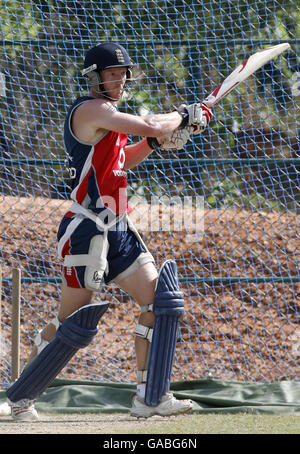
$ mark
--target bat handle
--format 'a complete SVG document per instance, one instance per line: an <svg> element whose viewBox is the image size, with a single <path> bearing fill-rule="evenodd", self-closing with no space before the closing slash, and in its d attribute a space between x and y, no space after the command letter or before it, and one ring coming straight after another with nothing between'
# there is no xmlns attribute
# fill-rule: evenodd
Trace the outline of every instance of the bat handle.
<svg viewBox="0 0 300 454"><path fill-rule="evenodd" d="M211 108L214 106L214 103L209 101L207 98L205 99L203 99L205 100L200 103L206 106L206 107L210 109Z"/></svg>

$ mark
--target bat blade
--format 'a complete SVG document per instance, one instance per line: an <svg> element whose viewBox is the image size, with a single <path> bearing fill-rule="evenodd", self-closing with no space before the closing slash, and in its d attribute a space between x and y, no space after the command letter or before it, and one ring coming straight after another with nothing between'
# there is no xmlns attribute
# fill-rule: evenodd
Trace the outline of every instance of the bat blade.
<svg viewBox="0 0 300 454"><path fill-rule="evenodd" d="M245 60L234 71L209 95L204 99L203 103L209 107L213 107L215 105L225 96L256 71L268 62L290 48L290 43L283 43L278 45L277 45L260 50L255 53Z"/></svg>

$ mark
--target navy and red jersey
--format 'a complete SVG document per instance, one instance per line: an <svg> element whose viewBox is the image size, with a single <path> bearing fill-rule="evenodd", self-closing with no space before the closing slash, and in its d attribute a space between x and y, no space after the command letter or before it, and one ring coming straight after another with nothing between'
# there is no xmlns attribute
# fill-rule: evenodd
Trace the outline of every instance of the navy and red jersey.
<svg viewBox="0 0 300 454"><path fill-rule="evenodd" d="M71 118L74 111L80 104L94 98L88 96L84 96L77 99L71 106L67 114L64 126L64 141L69 157L69 163L72 191L70 196L73 201L91 210L99 208L108 207L116 214L124 213L128 210L126 190L127 186L127 174L124 169L125 157L124 149L127 143L127 135L125 134L112 131L105 131L99 138L96 143L92 144L81 142L76 138L72 131L71 124Z"/></svg>

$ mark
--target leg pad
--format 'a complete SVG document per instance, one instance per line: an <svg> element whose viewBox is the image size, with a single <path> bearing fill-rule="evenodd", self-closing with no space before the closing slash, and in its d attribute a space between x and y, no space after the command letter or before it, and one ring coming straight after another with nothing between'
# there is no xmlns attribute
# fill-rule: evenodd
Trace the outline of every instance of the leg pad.
<svg viewBox="0 0 300 454"><path fill-rule="evenodd" d="M169 391L171 371L174 358L180 319L184 312L184 303L183 294L179 288L176 263L173 261L166 261L163 265L159 273L153 306L153 310L155 314L155 321L149 360L146 386L145 403L150 406L157 406L160 402L163 395Z"/></svg>
<svg viewBox="0 0 300 454"><path fill-rule="evenodd" d="M18 379L6 392L6 394L10 401L15 402L25 398L32 400L36 399L49 385L70 360L79 349L87 346L93 339L97 331L97 324L102 316L108 308L109 304L96 303L85 306L76 311L67 318L61 325L56 334L56 336L24 370Z"/></svg>

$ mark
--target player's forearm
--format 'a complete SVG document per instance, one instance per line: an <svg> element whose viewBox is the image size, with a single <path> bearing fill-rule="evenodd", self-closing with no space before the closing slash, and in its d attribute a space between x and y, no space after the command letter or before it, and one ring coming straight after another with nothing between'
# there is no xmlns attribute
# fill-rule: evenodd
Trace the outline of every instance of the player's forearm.
<svg viewBox="0 0 300 454"><path fill-rule="evenodd" d="M76 130L81 128L85 125L97 135L97 131L107 130L144 137L159 137L174 131L181 125L183 118L181 114L176 111L159 114L150 114L142 116L120 112L108 102L104 102L100 99L94 99L81 104L75 111L73 115L73 129L76 135Z"/></svg>
<svg viewBox="0 0 300 454"><path fill-rule="evenodd" d="M147 139L144 139L139 142L135 144L129 145L125 147L125 157L126 155L125 164L125 169L128 170L133 168L148 157L151 152L153 151L149 146L147 142Z"/></svg>
<svg viewBox="0 0 300 454"><path fill-rule="evenodd" d="M180 126L182 122L182 116L176 111L172 111L174 112L159 114L149 114L144 117L142 117L146 124L153 129L147 132L147 137L159 137L168 134L172 132Z"/></svg>
<svg viewBox="0 0 300 454"><path fill-rule="evenodd" d="M167 113L159 114L149 114L145 116L140 116L117 112L111 116L111 120L110 127L108 124L106 129L115 130L119 132L146 137L159 137L172 132L180 126L182 122L182 115L175 111ZM108 121L107 117L105 121Z"/></svg>

